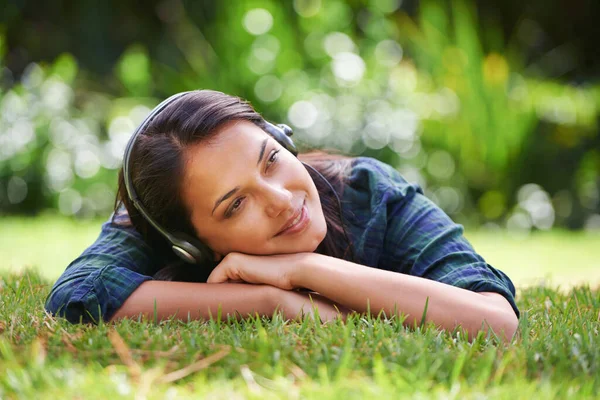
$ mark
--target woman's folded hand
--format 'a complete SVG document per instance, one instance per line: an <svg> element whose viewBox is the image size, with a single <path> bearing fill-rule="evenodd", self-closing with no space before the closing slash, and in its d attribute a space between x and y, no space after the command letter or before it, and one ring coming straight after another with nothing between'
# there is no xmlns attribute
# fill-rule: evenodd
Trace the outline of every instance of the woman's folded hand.
<svg viewBox="0 0 600 400"><path fill-rule="evenodd" d="M223 283L242 282L256 284L267 284L285 290L291 290L296 288L293 285L293 277L298 271L306 257L312 256L312 253L299 253L268 255L252 255L232 252L226 255L213 270L207 280L207 283Z"/></svg>

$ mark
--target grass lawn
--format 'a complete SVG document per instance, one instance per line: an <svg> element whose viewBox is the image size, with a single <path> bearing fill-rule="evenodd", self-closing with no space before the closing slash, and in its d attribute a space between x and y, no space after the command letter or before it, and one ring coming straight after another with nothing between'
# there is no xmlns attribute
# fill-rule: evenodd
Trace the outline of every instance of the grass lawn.
<svg viewBox="0 0 600 400"><path fill-rule="evenodd" d="M74 325L47 315L43 309L43 302L52 282L72 259L96 238L101 221L83 223L47 216L32 220L3 218L0 227L0 398L205 398L409 398L504 398L508 399L597 398L600 391L600 302L598 258L600 237L596 236L555 232L533 235L526 239L516 239L503 234L468 232L466 236L489 262L507 273L518 287L517 303L522 313L518 333L511 344L506 345L482 334L470 344L460 332L439 331L432 326L405 328L398 319L383 319L354 315L345 322L338 321L323 325L308 318L301 323L286 321L276 315L272 319L222 320L182 322L123 321L96 326ZM533 284L546 275L545 285Z"/></svg>

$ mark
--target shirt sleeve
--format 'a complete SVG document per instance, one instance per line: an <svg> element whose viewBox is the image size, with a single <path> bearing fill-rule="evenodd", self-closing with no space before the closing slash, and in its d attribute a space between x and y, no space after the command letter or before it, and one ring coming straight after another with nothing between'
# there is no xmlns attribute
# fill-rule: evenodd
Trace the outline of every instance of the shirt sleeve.
<svg viewBox="0 0 600 400"><path fill-rule="evenodd" d="M415 191L411 196L398 203L392 205L386 240L384 246L390 250L391 257L401 271L406 271L411 275L422 277L477 292L492 292L499 293L507 299L517 316L521 317L515 301L515 286L506 274L487 263L482 256L477 253L463 235L463 226L453 222L438 206L422 194Z"/></svg>
<svg viewBox="0 0 600 400"><path fill-rule="evenodd" d="M83 251L81 255L71 262L52 288L45 302L46 310L55 315L64 317L72 323L85 322L97 323L101 319L108 321L137 287L151 278L158 268L155 255L133 226L126 226L113 222L112 217L103 224L99 236L93 244ZM118 215L116 221L123 220L123 216Z"/></svg>
<svg viewBox="0 0 600 400"><path fill-rule="evenodd" d="M507 275L489 264L477 253L463 235L463 226L453 222L445 212L423 194L422 190L418 185L409 183L392 167L375 160L369 175L370 203L371 208L370 223L370 233L363 239L363 244L370 247L367 251L367 257L373 259L378 268L390 270L430 279L476 292L495 292L505 297L519 318L520 314L515 301L515 287ZM377 259L372 257L377 253Z"/></svg>

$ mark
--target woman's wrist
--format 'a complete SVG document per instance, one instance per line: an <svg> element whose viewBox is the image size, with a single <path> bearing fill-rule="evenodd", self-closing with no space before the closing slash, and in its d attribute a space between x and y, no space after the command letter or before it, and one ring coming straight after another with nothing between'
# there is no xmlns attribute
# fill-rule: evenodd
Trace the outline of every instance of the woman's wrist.
<svg viewBox="0 0 600 400"><path fill-rule="evenodd" d="M289 308L289 298L291 291L284 290L274 286L265 285L264 296L264 301L268 309L271 310L271 315L276 311L283 312L287 318L287 312Z"/></svg>
<svg viewBox="0 0 600 400"><path fill-rule="evenodd" d="M304 288L314 290L311 286L311 279L318 275L318 271L316 271L322 261L318 259L322 257L327 257L320 254L307 252L305 253L299 253L297 262L289 278L292 287L297 288Z"/></svg>

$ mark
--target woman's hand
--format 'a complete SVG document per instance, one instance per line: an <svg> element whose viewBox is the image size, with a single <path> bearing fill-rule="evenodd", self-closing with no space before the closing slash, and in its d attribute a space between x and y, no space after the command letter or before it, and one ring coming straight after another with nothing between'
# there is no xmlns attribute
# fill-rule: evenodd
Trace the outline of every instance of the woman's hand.
<svg viewBox="0 0 600 400"><path fill-rule="evenodd" d="M319 256L318 254L310 253L299 253L263 256L232 252L226 255L208 277L207 283L230 283L239 282L243 283L264 284L272 286L273 293L269 296L273 309L278 309L282 311L286 319L299 319L303 315L314 316L314 306L318 309L319 316L323 322L333 320L340 316L345 320L347 316L352 310L340 304L335 303L321 294L314 292L302 292L294 291L295 274L299 271L307 257Z"/></svg>
<svg viewBox="0 0 600 400"><path fill-rule="evenodd" d="M297 273L303 262L308 257L314 256L314 253L299 253L272 255L263 256L232 252L226 255L214 269L208 278L206 283L242 282L257 284L267 284L285 290L291 290L295 288L293 285L294 279L294 274Z"/></svg>

